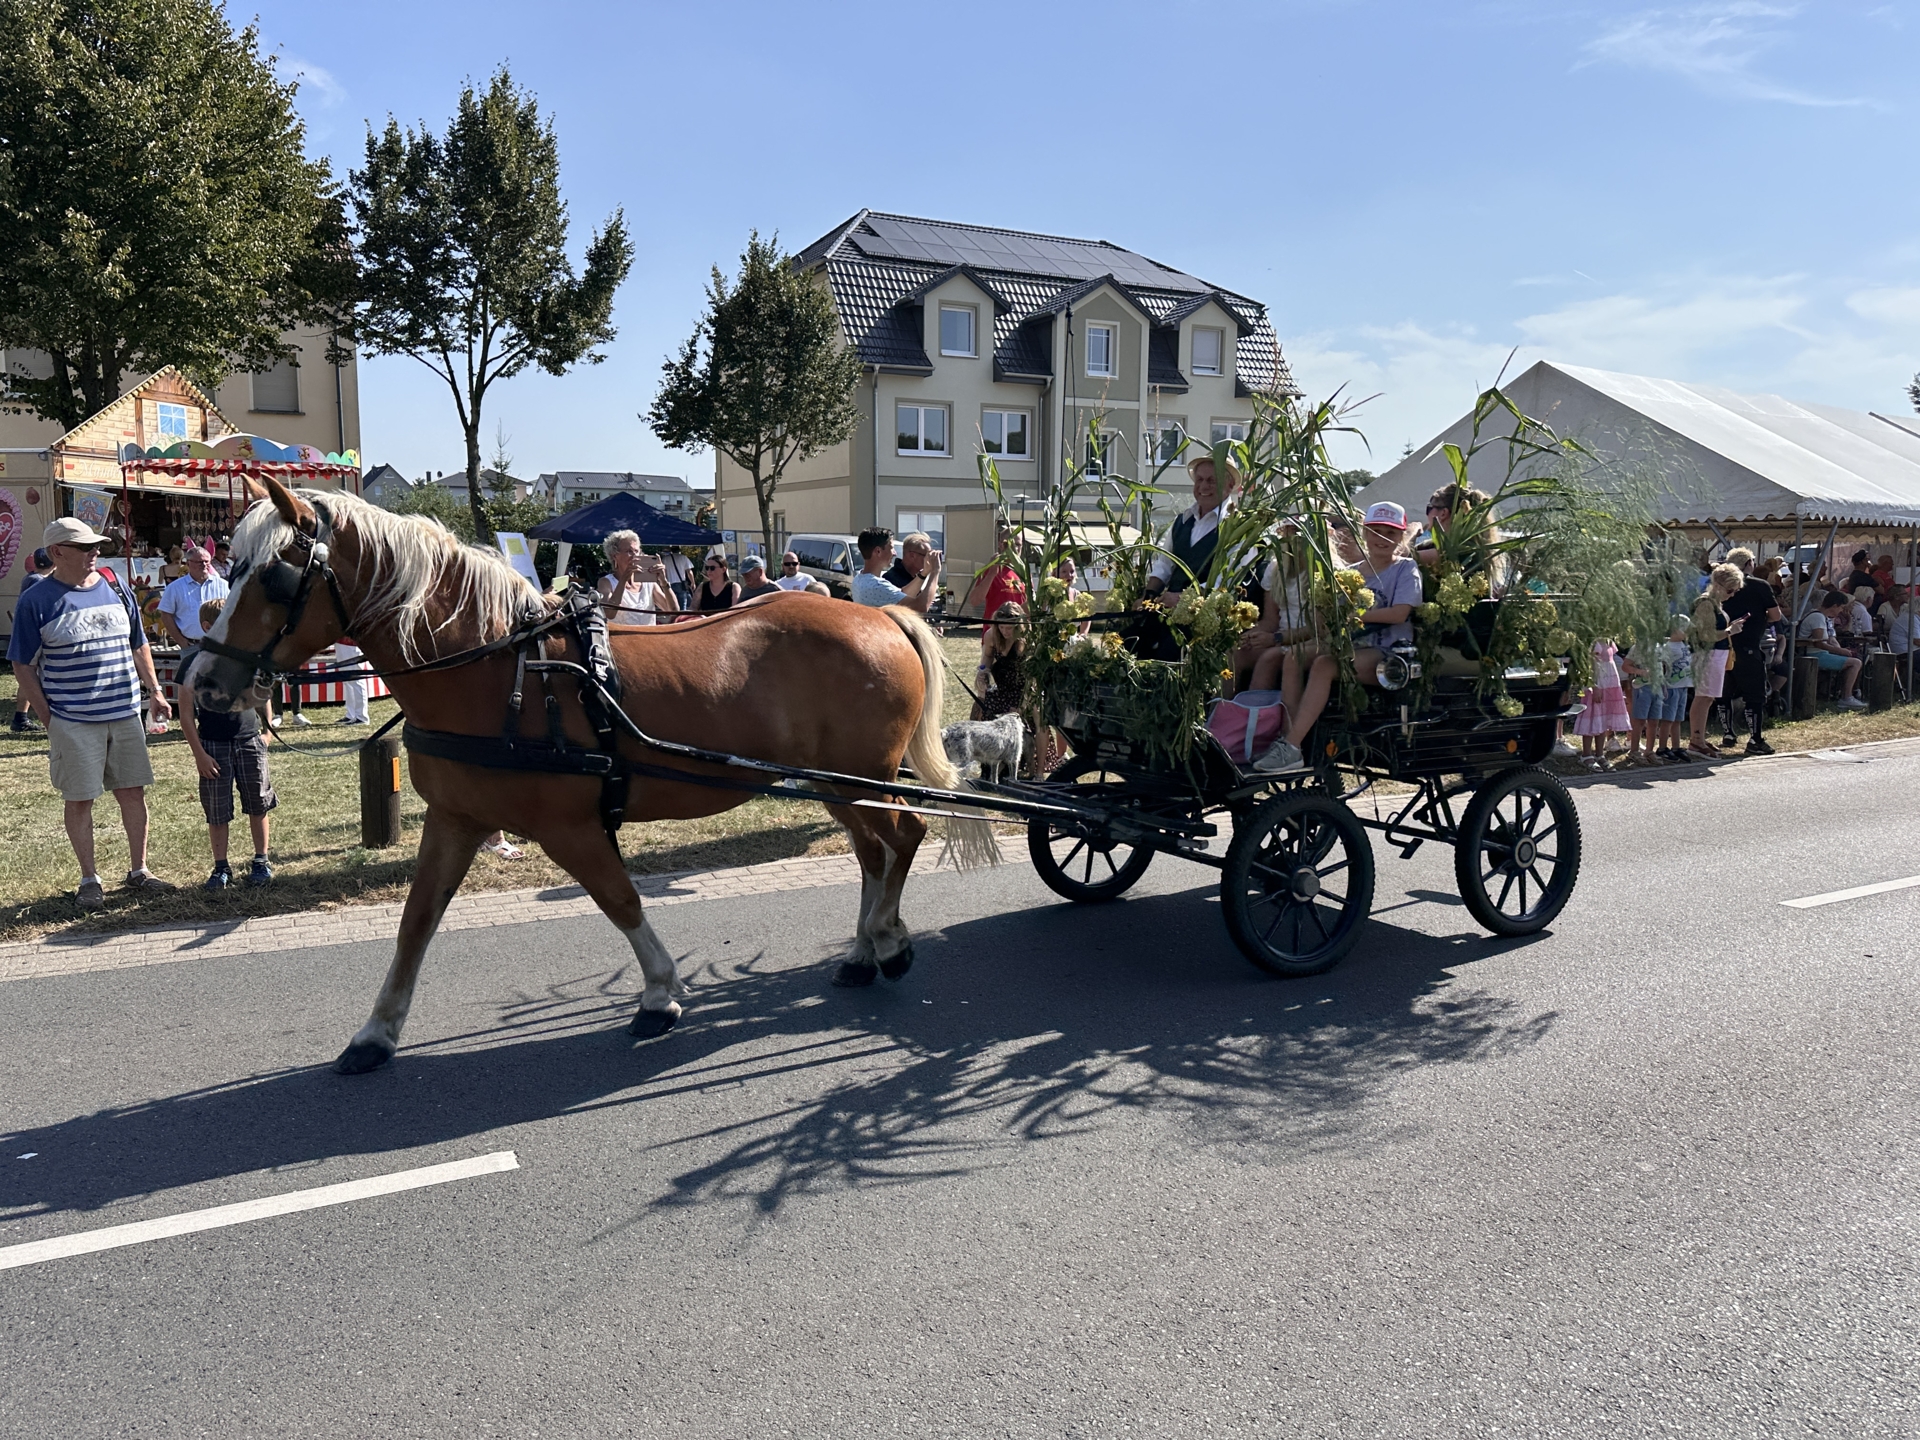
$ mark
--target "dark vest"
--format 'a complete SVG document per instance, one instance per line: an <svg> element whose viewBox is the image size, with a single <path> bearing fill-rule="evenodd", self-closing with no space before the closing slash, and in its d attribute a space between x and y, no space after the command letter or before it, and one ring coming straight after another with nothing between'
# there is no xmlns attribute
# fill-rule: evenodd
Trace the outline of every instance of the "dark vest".
<svg viewBox="0 0 1920 1440"><path fill-rule="evenodd" d="M1219 525L1197 543L1191 539L1196 517L1185 513L1174 522L1169 539L1168 550L1179 563L1165 588L1168 592L1179 593L1195 581L1206 581L1219 536ZM1192 572L1193 582L1181 568L1181 564Z"/></svg>

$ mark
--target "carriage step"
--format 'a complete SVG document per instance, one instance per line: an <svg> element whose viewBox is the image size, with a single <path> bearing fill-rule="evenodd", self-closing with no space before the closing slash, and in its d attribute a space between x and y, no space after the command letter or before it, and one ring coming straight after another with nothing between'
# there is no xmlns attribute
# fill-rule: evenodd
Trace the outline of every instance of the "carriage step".
<svg viewBox="0 0 1920 1440"><path fill-rule="evenodd" d="M1401 849L1401 856L1403 860L1410 859L1425 842L1423 838L1414 838Z"/></svg>

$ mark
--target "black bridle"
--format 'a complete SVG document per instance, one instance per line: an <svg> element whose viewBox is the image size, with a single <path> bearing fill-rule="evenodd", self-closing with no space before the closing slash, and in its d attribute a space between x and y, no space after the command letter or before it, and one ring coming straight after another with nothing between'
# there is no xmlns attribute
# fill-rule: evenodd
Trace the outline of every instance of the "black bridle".
<svg viewBox="0 0 1920 1440"><path fill-rule="evenodd" d="M317 512L320 532L312 537L296 528L291 547L299 554L299 564L277 553L258 576L267 602L286 608L286 618L278 631L259 651L248 651L204 636L197 644L201 652L238 661L253 669L255 680L269 686L275 678L299 672L300 664L285 668L274 663L274 652L299 626L317 581L323 580L344 634L354 633L335 574L329 562L329 548L324 537L330 529L324 512ZM247 576L243 567L236 579L243 586Z"/></svg>

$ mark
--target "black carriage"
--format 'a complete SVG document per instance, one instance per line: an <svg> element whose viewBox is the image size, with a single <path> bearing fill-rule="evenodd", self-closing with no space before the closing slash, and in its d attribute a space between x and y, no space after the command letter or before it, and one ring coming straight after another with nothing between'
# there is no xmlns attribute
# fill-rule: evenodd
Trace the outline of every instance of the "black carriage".
<svg viewBox="0 0 1920 1440"><path fill-rule="evenodd" d="M1582 838L1572 798L1559 780L1543 769L1563 714L1564 682L1543 683L1530 672L1509 674L1507 714L1469 679L1437 678L1418 707L1409 690L1369 690L1362 714L1323 717L1304 748L1309 769L1276 777L1238 767L1208 731L1197 729L1189 756L1159 763L1098 703L1061 717L1074 754L1047 781L986 787L1012 799L1049 803L1054 812L1029 820L1029 849L1037 872L1052 891L1079 904L1109 901L1128 891L1160 851L1221 869L1224 918L1234 941L1253 963L1280 976L1302 976L1325 972L1349 952L1372 905L1375 855L1366 830L1376 829L1407 858L1428 841L1453 845L1459 894L1476 921L1495 935L1519 937L1545 928L1564 907L1579 874ZM1377 786L1387 803L1385 819L1361 815L1348 803ZM1232 833L1224 854L1209 847L1224 819Z"/></svg>

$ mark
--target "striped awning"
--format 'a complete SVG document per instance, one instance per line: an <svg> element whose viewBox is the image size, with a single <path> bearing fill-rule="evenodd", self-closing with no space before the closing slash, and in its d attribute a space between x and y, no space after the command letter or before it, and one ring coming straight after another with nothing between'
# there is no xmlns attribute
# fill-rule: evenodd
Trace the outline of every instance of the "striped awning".
<svg viewBox="0 0 1920 1440"><path fill-rule="evenodd" d="M122 461L122 467L130 476L144 473L192 477L245 476L286 480L309 479L326 479L345 482L360 474L358 466L315 462L273 462L236 458L145 458Z"/></svg>

